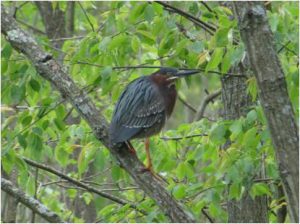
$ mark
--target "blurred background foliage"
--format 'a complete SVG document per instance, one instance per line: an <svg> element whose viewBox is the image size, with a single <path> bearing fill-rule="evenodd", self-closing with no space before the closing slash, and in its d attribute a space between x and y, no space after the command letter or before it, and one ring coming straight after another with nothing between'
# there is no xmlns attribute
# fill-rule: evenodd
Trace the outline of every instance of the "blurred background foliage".
<svg viewBox="0 0 300 224"><path fill-rule="evenodd" d="M173 115L160 135L151 138L150 148L155 170L168 181L167 188L176 199L180 200L198 221L207 221L202 212L203 208L217 222L227 222L226 199L240 199L247 188L252 196L267 195L269 207L269 222L277 222L274 211L281 206L276 200L274 187L279 178L274 152L262 109L258 101L249 111L245 117L231 121L222 119L222 102L220 96L208 104L203 117L199 120L195 119L196 112L206 96L221 88L220 78L242 59L244 54L244 47L240 39L236 21L230 8L215 2L173 2L169 4L203 20L216 30L211 34L179 14L164 9L162 5L152 2L75 2L74 13L74 30L71 35L57 38L63 41L61 48L53 47L54 38L50 38L45 33L45 26L35 2L5 2L4 5L14 13L21 27L34 35L40 46L49 52L63 64L72 78L83 90L88 91L91 98L108 120L110 120L115 103L125 86L135 78L155 72L154 68L127 69L126 66L168 66L182 68L202 68L204 73L177 82L179 95ZM9 43L1 36L1 73L2 151L1 155L2 171L13 179L12 171L17 173L13 181L27 193L37 198L68 222L168 222L167 218L162 214L157 205L140 190L125 171L119 167L108 151L93 135L90 129L68 102L46 81L39 76L27 58L13 50ZM299 63L298 2L271 2L271 7L268 11L269 22L275 38L275 43L286 78L289 94L298 120L299 117ZM29 166L23 161L23 156L59 170L67 175L127 201L146 211L148 215L143 215L126 205L120 205L72 185L49 173ZM251 78L247 81L249 94L255 102L258 92L255 79ZM145 154L142 140L136 140L132 142L138 153L139 158L145 162ZM23 208L18 213L17 222L27 222L31 220L31 212ZM69 2L52 2L51 7L67 13ZM267 179L261 180L255 179L256 173L263 162ZM226 151L220 148L230 139L232 143ZM229 195L225 193L229 185Z"/></svg>

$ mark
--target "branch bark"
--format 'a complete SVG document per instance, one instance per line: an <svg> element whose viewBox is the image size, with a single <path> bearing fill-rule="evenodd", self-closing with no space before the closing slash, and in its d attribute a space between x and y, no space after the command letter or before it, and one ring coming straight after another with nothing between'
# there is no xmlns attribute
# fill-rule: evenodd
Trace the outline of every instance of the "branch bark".
<svg viewBox="0 0 300 224"><path fill-rule="evenodd" d="M276 155L279 168L279 172L283 183L285 194L287 198L290 217L292 222L299 222L299 147L299 142L298 129L293 110L288 94L284 74L273 43L274 39L269 25L265 9L261 2L234 2L235 13L239 21L239 25L241 36L249 56L251 66L257 81L259 89L259 95L266 117Z"/></svg>
<svg viewBox="0 0 300 224"><path fill-rule="evenodd" d="M47 207L39 202L39 201L25 194L24 192L13 186L11 182L3 178L1 178L1 189L13 197L14 197L23 204L29 208L33 211L41 216L48 221L52 223L61 223L63 222L57 214L51 211L49 211ZM15 208L10 208L13 209L17 209Z"/></svg>
<svg viewBox="0 0 300 224"><path fill-rule="evenodd" d="M149 172L141 172L141 170L145 169L144 165L138 160L137 156L130 153L128 147L123 143L113 147L109 146L108 127L108 123L100 111L98 111L87 95L76 86L74 82L56 60L49 54L43 51L32 37L18 27L15 21L5 10L4 6L1 7L1 22L2 32L6 38L15 49L25 54L35 67L38 73L44 78L51 82L70 103L74 106L81 116L89 125L93 131L97 139L105 145L123 168L127 171L136 182L158 205L165 214L173 222L195 222L194 218L184 210L180 203L176 201L157 179Z"/></svg>

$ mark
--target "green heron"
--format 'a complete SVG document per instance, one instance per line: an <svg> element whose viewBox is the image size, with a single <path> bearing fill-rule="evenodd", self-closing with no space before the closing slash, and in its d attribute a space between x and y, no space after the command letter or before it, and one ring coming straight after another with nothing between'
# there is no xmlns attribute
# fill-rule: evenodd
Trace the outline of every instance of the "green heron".
<svg viewBox="0 0 300 224"><path fill-rule="evenodd" d="M131 151L135 152L129 140L137 138L145 138L145 143L147 162L146 169L152 172L152 164L149 151L149 137L160 132L164 125L167 119L171 115L176 101L177 93L175 86L175 80L181 77L198 73L200 72L196 70L178 70L174 68L161 68L161 69L150 75L138 78L129 83L119 98L114 111L112 121L110 127L110 142L113 146L124 141Z"/></svg>

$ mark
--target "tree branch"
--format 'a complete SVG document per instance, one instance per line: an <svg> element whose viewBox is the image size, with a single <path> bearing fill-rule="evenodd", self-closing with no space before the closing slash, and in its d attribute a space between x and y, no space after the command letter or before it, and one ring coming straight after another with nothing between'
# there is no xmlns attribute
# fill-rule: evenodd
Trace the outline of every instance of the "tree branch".
<svg viewBox="0 0 300 224"><path fill-rule="evenodd" d="M213 35L216 30L216 28L205 22L182 10L166 3L161 1L154 1L158 4L162 5L167 11L174 12L174 11L178 14L179 14L184 17L191 21L195 24L203 29L211 35Z"/></svg>
<svg viewBox="0 0 300 224"><path fill-rule="evenodd" d="M205 134L193 134L195 135L191 135L179 137L167 137L163 136L159 138L166 141L174 140L173 141L175 140L176 141L185 139L199 137L204 137L209 135Z"/></svg>
<svg viewBox="0 0 300 224"><path fill-rule="evenodd" d="M126 205L129 203L125 201L124 200L104 192L100 191L97 189L89 185L77 180L70 177L48 166L38 163L27 158L23 157L23 160L28 164L31 166L44 170L57 176L73 184L98 195L105 198L122 205ZM147 214L147 213L136 208L138 207L134 206L136 205L130 204L130 207L140 212L145 215Z"/></svg>
<svg viewBox="0 0 300 224"><path fill-rule="evenodd" d="M51 82L60 92L71 103L81 116L89 124L95 135L95 137L105 145L123 168L127 171L139 186L154 200L169 219L173 222L195 222L194 218L188 213L182 207L153 175L149 172L141 172L141 170L145 170L145 166L140 162L136 155L131 154L125 143L121 143L112 147L109 143L108 128L108 123L103 115L97 109L85 92L80 90L75 84L74 82L61 66L52 56L41 49L33 38L25 32L19 28L15 21L5 10L4 6L1 7L1 31L12 46L12 47L26 55L35 67L38 73L47 80Z"/></svg>
<svg viewBox="0 0 300 224"><path fill-rule="evenodd" d="M81 5L80 1L76 2L78 3L86 18L91 27L92 31L95 32L94 26L93 25L89 18L89 17L86 12L82 5Z"/></svg>
<svg viewBox="0 0 300 224"><path fill-rule="evenodd" d="M203 117L206 107L210 101L214 100L217 97L221 94L221 90L218 90L206 96L197 110L197 112L195 116L194 121L197 121L203 118Z"/></svg>
<svg viewBox="0 0 300 224"><path fill-rule="evenodd" d="M181 102L188 108L195 113L198 111L189 103L185 100L179 95L178 96L178 100Z"/></svg>
<svg viewBox="0 0 300 224"><path fill-rule="evenodd" d="M15 198L27 207L31 209L33 211L41 216L49 222L54 223L61 223L63 222L59 216L55 213L49 210L48 209L47 207L37 200L29 196L22 191L17 188L13 186L11 182L3 178L1 178L1 189L10 195ZM15 208L10 208L13 209Z"/></svg>

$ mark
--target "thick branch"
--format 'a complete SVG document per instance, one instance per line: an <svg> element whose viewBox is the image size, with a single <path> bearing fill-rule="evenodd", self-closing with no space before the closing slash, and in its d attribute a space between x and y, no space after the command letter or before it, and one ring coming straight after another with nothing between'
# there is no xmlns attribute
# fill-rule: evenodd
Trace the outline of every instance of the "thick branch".
<svg viewBox="0 0 300 224"><path fill-rule="evenodd" d="M15 198L27 207L31 209L33 211L41 216L49 222L54 223L61 223L63 222L57 214L51 211L49 211L47 207L37 200L25 194L24 192L13 186L11 182L3 178L1 178L1 189L10 195ZM15 208L10 208L13 209L17 209Z"/></svg>
<svg viewBox="0 0 300 224"><path fill-rule="evenodd" d="M280 178L281 177L288 203L290 216L292 222L299 222L299 142L299 135L292 106L288 94L285 78L274 44L274 39L268 21L266 12L261 2L234 2L235 13L239 21L239 25L241 36L249 56L251 66L256 78L258 84L260 100L266 116L279 167Z"/></svg>
<svg viewBox="0 0 300 224"><path fill-rule="evenodd" d="M172 222L195 222L191 215L186 213L181 206L162 185L150 172L140 172L146 168L138 159L136 155L131 155L125 143L112 147L110 147L108 133L108 123L100 111L98 111L87 95L76 86L74 82L57 61L52 58L52 56L40 49L35 40L29 35L18 27L15 21L5 10L2 5L1 14L1 22L2 32L14 48L26 55L35 67L38 73L53 84L60 92L74 107L90 126L98 140L102 142L110 151L114 157L118 160L119 164L129 173L136 182L158 205L165 214L169 217Z"/></svg>
<svg viewBox="0 0 300 224"><path fill-rule="evenodd" d="M212 101L221 94L221 90L218 90L206 96L204 100L202 102L197 110L197 112L195 116L194 121L197 121L203 118L203 117L206 107L210 101Z"/></svg>

